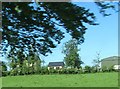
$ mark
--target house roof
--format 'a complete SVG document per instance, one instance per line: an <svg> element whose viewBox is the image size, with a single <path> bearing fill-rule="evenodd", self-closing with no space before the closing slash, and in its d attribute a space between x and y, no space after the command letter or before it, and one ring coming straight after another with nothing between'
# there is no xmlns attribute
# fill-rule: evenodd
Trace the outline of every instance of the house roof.
<svg viewBox="0 0 120 89"><path fill-rule="evenodd" d="M64 62L49 62L48 66L64 66Z"/></svg>
<svg viewBox="0 0 120 89"><path fill-rule="evenodd" d="M120 60L120 57L118 56L110 56L112 57L108 57L101 60L102 61L109 61Z"/></svg>

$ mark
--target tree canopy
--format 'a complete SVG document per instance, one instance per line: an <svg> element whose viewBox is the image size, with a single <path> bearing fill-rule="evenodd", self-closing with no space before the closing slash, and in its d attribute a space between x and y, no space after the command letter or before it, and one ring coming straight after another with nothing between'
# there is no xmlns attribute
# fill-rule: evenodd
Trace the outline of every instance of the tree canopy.
<svg viewBox="0 0 120 89"><path fill-rule="evenodd" d="M57 2L40 2L36 3L32 2L3 2L2 5L2 45L4 45L4 47L3 51L6 51L6 48L10 47L9 57L10 56L17 55L20 50L23 55L28 54L35 52L37 52L40 54L47 55L47 53L52 53L51 48L55 48L61 41L64 37L64 33L63 29L72 36L72 38L76 39L79 44L83 43L84 41L84 35L87 29L86 25L84 24L93 25L97 25L96 21L95 23L96 18L94 14L95 13L90 12L90 10L85 8L85 7L76 6L76 5L70 2L59 3ZM109 15L105 13L105 9L111 8L115 8L112 5L103 3L96 2L96 4L100 7L100 13L104 14L105 15Z"/></svg>
<svg viewBox="0 0 120 89"><path fill-rule="evenodd" d="M66 64L66 66L73 68L71 67L76 68L76 67L79 68L82 63L83 65L83 62L82 62L78 52L79 52L77 41L74 39L73 39L69 41L65 43L65 44L64 48L62 52L65 54L64 60Z"/></svg>

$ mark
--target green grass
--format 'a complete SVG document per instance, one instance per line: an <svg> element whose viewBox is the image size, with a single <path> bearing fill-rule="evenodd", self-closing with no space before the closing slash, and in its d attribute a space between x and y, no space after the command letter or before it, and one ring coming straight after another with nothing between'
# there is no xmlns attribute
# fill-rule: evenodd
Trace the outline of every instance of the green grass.
<svg viewBox="0 0 120 89"><path fill-rule="evenodd" d="M0 89L2 88L2 78L0 76Z"/></svg>
<svg viewBox="0 0 120 89"><path fill-rule="evenodd" d="M11 76L3 77L2 80L2 86L5 87L117 87L118 85L118 73L95 73L93 74L79 74L71 75L73 74L69 75L34 75L18 76Z"/></svg>

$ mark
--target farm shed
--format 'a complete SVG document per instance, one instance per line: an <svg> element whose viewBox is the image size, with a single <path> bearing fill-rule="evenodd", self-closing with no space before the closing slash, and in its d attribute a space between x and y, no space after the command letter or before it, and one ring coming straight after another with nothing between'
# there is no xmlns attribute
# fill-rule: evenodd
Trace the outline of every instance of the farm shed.
<svg viewBox="0 0 120 89"><path fill-rule="evenodd" d="M51 68L58 69L62 69L64 66L64 62L49 62L48 66L48 70Z"/></svg>
<svg viewBox="0 0 120 89"><path fill-rule="evenodd" d="M113 67L113 69L120 69L120 57L116 56L110 56L112 57L108 57L101 60L101 68L106 67L106 68L110 68Z"/></svg>

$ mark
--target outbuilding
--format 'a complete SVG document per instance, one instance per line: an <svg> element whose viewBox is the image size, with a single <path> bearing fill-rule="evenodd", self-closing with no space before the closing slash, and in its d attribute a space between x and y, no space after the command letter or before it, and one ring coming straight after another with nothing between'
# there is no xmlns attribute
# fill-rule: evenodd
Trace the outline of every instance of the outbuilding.
<svg viewBox="0 0 120 89"><path fill-rule="evenodd" d="M106 68L108 69L112 67L114 67L112 68L116 70L120 69L120 57L116 56L110 56L112 57L108 57L101 60L101 68L107 67Z"/></svg>

